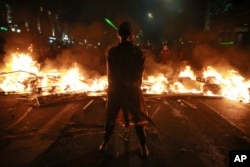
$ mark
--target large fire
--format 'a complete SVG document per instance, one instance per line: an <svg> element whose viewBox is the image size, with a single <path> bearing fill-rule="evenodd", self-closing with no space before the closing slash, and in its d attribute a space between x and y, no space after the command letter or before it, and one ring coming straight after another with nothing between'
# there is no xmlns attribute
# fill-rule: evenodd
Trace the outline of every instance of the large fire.
<svg viewBox="0 0 250 167"><path fill-rule="evenodd" d="M0 74L0 91L5 94L12 93L27 93L43 95L46 94L69 93L80 92L104 92L107 88L107 77L105 76L93 78L86 78L82 73L78 64L76 62L72 67L61 70L56 69L44 70L40 68L40 64L33 60L29 54L17 53L13 53L8 61L5 65ZM250 103L250 95L249 91L250 87L250 80L246 80L236 70L229 70L225 73L219 73L215 68L208 66L204 69L201 76L197 77L190 65L186 65L184 70L180 71L178 76L174 78L168 78L162 73L155 75L144 76L143 79L142 89L145 94L181 94L185 93L192 94L199 94L209 96L220 96L234 100L240 101L246 103Z"/></svg>
<svg viewBox="0 0 250 167"><path fill-rule="evenodd" d="M33 60L31 56L26 54L15 53L11 55L11 59L6 63L4 68L0 74L0 90L6 93L40 93L44 94L53 93L62 93L80 91L78 92L97 91L102 91L106 89L107 85L106 79L105 77L101 77L93 79L86 79L81 73L79 66L75 63L72 67L65 69L59 71L58 69L42 70L40 68L40 64Z"/></svg>

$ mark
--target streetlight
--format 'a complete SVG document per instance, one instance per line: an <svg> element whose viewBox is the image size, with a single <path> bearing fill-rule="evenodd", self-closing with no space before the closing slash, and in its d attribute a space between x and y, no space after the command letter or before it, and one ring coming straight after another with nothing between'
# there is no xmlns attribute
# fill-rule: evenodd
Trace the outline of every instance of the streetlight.
<svg viewBox="0 0 250 167"><path fill-rule="evenodd" d="M150 11L147 15L150 20L152 20L154 17L152 13Z"/></svg>

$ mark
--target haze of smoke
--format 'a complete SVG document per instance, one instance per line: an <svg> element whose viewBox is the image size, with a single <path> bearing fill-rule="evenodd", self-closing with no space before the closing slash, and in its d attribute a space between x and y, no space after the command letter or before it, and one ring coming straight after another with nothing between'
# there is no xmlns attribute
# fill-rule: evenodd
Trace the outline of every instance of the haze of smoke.
<svg viewBox="0 0 250 167"><path fill-rule="evenodd" d="M145 76L154 75L156 75L160 73L164 74L165 77L169 78L173 77L175 70L173 66L174 64L175 63L171 61L167 64L160 64L156 61L157 53L152 52L150 49L143 49L143 52L146 57L145 68Z"/></svg>
<svg viewBox="0 0 250 167"><path fill-rule="evenodd" d="M247 75L249 72L249 57L250 55L246 52L239 49L235 47L219 48L221 49L213 47L207 44L201 44L199 45L198 45L194 48L192 53L191 64L196 67L199 67L200 71L201 69L207 66L211 66L218 70L217 71L222 73L226 73L228 69L236 70L237 71L243 75Z"/></svg>
<svg viewBox="0 0 250 167"><path fill-rule="evenodd" d="M212 66L216 68L217 69L219 68L223 70L223 68L227 69L228 68L233 68L229 66L231 65L230 64L227 58L223 52L214 48L213 48L207 44L200 44L195 47L192 52L192 56L191 61L193 65L201 69L204 67L208 66Z"/></svg>
<svg viewBox="0 0 250 167"><path fill-rule="evenodd" d="M246 77L250 78L250 55L249 51L245 50L242 50L238 48L228 48L230 49L226 49L225 52L226 58L227 56L229 60L231 65L235 67L240 73Z"/></svg>
<svg viewBox="0 0 250 167"><path fill-rule="evenodd" d="M71 25L72 27L68 30L72 36L76 43L76 44L66 49L62 49L62 51L57 54L53 60L49 59L47 54L50 53L47 46L41 41L41 35L29 34L28 33L18 36L8 36L6 42L5 47L6 55L15 51L26 51L29 45L32 43L34 44L34 52L33 57L36 61L42 56L45 65L43 69L57 68L59 69L68 68L76 63L83 69L84 73L88 74L90 77L98 75L105 75L105 57L108 49L113 46L117 45L118 41L116 36L117 31L108 25L102 20L103 22L94 21L87 25L81 24ZM200 44L195 46L191 53L190 59L187 60L194 70L201 70L207 66L212 66L220 72L224 72L228 69L235 69L245 75L249 75L250 67L249 58L250 56L248 52L235 48L228 47L224 49L212 47L211 45L205 44ZM147 58L145 73L149 75L153 75L160 72L169 77L173 76L176 72L176 69L180 69L183 64L174 61L167 65L158 65L155 60L156 55L150 49L145 49L144 52ZM135 31L139 31L139 27L133 19L120 16L114 19L114 24L115 22L118 26L121 21L130 20L135 27ZM83 46L77 44L80 42L85 43L84 39L88 42ZM201 36L199 33L197 38L205 38L203 34ZM188 63L184 63L185 66ZM214 36L211 40L215 38Z"/></svg>

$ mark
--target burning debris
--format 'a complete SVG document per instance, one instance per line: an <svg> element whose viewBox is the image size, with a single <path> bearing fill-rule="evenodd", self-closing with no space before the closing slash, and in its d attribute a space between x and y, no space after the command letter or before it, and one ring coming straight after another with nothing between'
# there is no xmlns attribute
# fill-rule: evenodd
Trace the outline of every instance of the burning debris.
<svg viewBox="0 0 250 167"><path fill-rule="evenodd" d="M76 65L70 68L60 71L52 69L52 70L43 71L38 63L32 59L32 57L27 54L19 54L17 53L12 55L12 59L6 63L6 66L0 74L0 90L2 94L16 93L19 94L31 94L33 98L31 99L35 106L39 106L80 99L87 96L104 96L107 88L107 80L106 76L86 79L82 74L79 67ZM245 78L238 74L237 71L230 70L224 75L218 72L213 67L208 66L204 69L201 77L197 77L189 65L186 65L183 71L182 70L176 78L168 78L162 73L155 75L144 76L142 86L142 88L145 94L171 95L176 94L182 94L210 96L220 96L246 103L250 103L250 95L249 91L250 87L250 81L245 81Z"/></svg>
<svg viewBox="0 0 250 167"><path fill-rule="evenodd" d="M41 106L54 104L64 102L76 101L81 100L87 97L86 93L76 92L71 92L69 93L61 93L57 94L39 95L35 96L31 101L31 104L36 107L41 107Z"/></svg>

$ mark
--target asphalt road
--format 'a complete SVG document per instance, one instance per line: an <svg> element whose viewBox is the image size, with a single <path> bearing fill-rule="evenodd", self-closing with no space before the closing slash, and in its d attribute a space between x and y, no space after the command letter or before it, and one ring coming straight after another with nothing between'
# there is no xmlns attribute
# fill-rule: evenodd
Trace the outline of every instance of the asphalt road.
<svg viewBox="0 0 250 167"><path fill-rule="evenodd" d="M245 104L218 97L208 97L183 95L169 96L146 96L146 101L149 115L160 129L158 130L149 124L146 126L148 145L150 152L148 159L142 159L139 155L139 145L133 127L130 127L130 135L128 143L123 136L124 130L123 126L117 125L114 133L109 144L109 150L104 154L98 153L98 147L102 139L105 119L105 96L84 96L80 98L54 104L41 106L35 106L30 102L26 96L16 95L0 95L0 167L76 167L80 166L89 167L99 166L110 167L117 166L136 167L140 166L151 167L185 167L189 166L206 167L216 166L220 167L229 166L229 152L232 150L250 150L250 104Z"/></svg>

